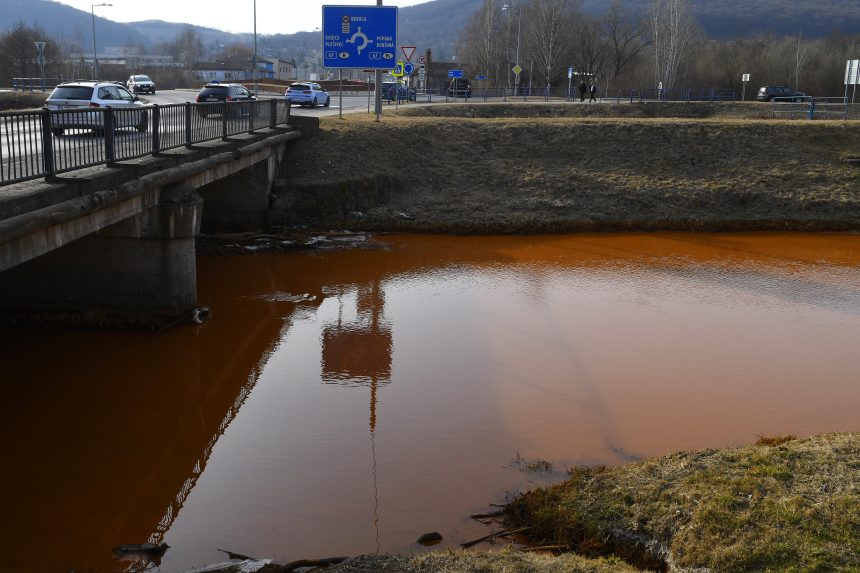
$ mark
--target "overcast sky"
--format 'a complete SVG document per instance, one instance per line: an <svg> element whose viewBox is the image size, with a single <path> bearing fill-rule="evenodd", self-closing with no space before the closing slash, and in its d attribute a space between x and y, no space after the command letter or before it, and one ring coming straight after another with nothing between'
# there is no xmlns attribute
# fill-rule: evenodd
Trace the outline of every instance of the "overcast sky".
<svg viewBox="0 0 860 573"><path fill-rule="evenodd" d="M154 19L172 22L188 23L233 32L254 32L254 0L233 0L229 2L206 0L61 0L61 3L89 12L92 5L107 2L113 6L94 7L95 15L119 22L128 22ZM256 0L257 34L293 33L299 31L311 31L321 26L322 5L349 5L376 6L376 0ZM383 0L383 5L404 7L422 3L430 0Z"/></svg>

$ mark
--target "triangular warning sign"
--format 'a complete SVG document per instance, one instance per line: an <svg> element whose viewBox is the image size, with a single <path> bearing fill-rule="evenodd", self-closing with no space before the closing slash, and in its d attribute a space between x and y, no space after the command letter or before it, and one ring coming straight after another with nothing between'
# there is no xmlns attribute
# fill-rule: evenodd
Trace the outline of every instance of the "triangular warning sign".
<svg viewBox="0 0 860 573"><path fill-rule="evenodd" d="M407 62L410 61L416 50L416 46L402 46L401 49L404 55Z"/></svg>

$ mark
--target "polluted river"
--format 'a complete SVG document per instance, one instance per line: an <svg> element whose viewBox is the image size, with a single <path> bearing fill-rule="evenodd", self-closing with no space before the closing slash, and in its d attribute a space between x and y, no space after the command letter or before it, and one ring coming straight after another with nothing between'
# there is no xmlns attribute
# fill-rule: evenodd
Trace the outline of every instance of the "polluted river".
<svg viewBox="0 0 860 573"><path fill-rule="evenodd" d="M338 240L321 241L315 250L198 257L199 303L212 309L209 321L153 333L1 328L5 404L0 442L5 453L1 570L66 572L154 570L179 573L226 559L225 550L281 562L377 552L404 553L452 548L486 534L489 528L468 516L491 511L517 492L565 478L565 469L578 464L616 465L672 451L749 444L759 436L860 430L856 406L860 399L860 234L668 234L465 237L395 235L363 238L354 248L331 248ZM150 541L171 546L156 564L114 559L113 546ZM415 543L419 535L439 531L443 542L430 548Z"/></svg>

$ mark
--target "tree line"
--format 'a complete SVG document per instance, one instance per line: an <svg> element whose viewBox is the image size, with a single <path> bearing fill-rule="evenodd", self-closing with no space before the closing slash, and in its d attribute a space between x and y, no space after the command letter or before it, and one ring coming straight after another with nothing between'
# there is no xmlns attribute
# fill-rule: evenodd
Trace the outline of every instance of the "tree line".
<svg viewBox="0 0 860 573"><path fill-rule="evenodd" d="M574 82L595 80L601 90L665 88L735 89L740 96L743 90L742 75L751 74L746 99L752 98L759 85L788 85L816 96L842 96L845 91L844 82L846 59L860 59L860 34L846 34L835 31L823 38L808 38L800 30L793 36L760 35L723 40L708 38L696 19L689 0L650 0L646 12L632 11L622 0L614 0L602 15L592 16L584 12L580 0L485 0L463 30L458 46L458 60L470 74L487 75L487 86L515 89L517 83L539 87L568 87L568 68L575 70ZM517 63L523 70L518 78L512 70Z"/></svg>
<svg viewBox="0 0 860 573"><path fill-rule="evenodd" d="M41 26L18 22L15 27L0 35L0 85L10 86L13 78L40 78L42 71L37 61L35 42L44 40L45 74L46 78L79 79L92 79L91 47L85 47L81 39L51 39ZM176 66L159 70L159 83L165 87L189 84L192 80L190 73L194 64L206 57L208 52L198 32L192 26L187 26L177 33L173 41L159 43L147 50L144 46L127 45L141 54L145 52L156 55L171 56ZM241 67L249 66L254 52L250 47L238 42L220 48L211 54L212 59ZM145 71L100 63L101 80L125 80L129 74ZM87 54L86 62L80 54Z"/></svg>

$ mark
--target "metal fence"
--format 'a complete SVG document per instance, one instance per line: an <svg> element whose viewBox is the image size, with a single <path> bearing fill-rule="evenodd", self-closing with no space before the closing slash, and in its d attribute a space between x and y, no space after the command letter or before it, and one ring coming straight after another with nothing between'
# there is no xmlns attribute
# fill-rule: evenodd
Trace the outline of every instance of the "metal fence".
<svg viewBox="0 0 860 573"><path fill-rule="evenodd" d="M83 168L137 158L171 149L247 133L290 123L290 106L283 98L248 102L233 102L198 104L193 103L144 106L126 109L112 108L87 108L72 110L47 110L0 113L0 185L44 177L51 178L58 174Z"/></svg>
<svg viewBox="0 0 860 573"><path fill-rule="evenodd" d="M772 118L793 119L836 119L847 120L849 114L848 97L823 97L815 98L810 96L796 97L775 97L772 101Z"/></svg>
<svg viewBox="0 0 860 573"><path fill-rule="evenodd" d="M495 88L473 87L468 92L445 90L438 94L418 92L417 101L463 101L475 100L480 101L565 101L574 101L582 98L576 87L537 88L525 86L514 89L508 88ZM613 90L606 94L596 93L596 99L603 101L627 102L631 103L658 102L717 102L737 100L737 94L735 90L686 88L674 90L642 89ZM590 97L587 92L584 98L589 101Z"/></svg>
<svg viewBox="0 0 860 573"><path fill-rule="evenodd" d="M31 91L29 92L40 91L44 92L48 89L52 89L64 81L62 78L31 78L17 77L12 79L12 87L13 91Z"/></svg>

